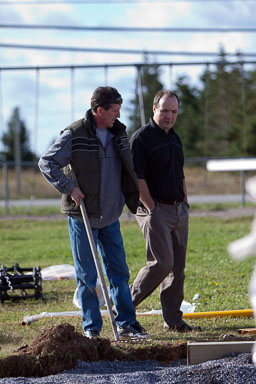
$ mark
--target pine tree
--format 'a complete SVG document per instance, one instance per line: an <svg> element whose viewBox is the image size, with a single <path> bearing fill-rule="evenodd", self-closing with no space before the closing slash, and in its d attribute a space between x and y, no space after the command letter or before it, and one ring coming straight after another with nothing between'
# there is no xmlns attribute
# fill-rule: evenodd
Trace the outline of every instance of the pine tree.
<svg viewBox="0 0 256 384"><path fill-rule="evenodd" d="M142 73L141 77L143 96L143 100L145 117L146 123L147 123L152 115L153 99L157 91L163 89L163 85L159 78L161 74L160 68L157 64L153 64L150 66L142 66ZM129 117L130 123L128 129L128 133L130 137L135 131L141 127L141 122L139 106L139 102L138 93L136 93L134 99L130 101L131 107L129 110L130 113ZM148 58L149 57L145 56L145 63L148 63ZM137 80L136 82L136 91L137 89Z"/></svg>
<svg viewBox="0 0 256 384"><path fill-rule="evenodd" d="M245 143L247 151L247 156L256 156L256 70L252 70L247 72L245 78L245 104L246 108L245 121Z"/></svg>
<svg viewBox="0 0 256 384"><path fill-rule="evenodd" d="M204 115L205 139L205 156L223 157L240 156L246 155L245 142L243 137L243 133L245 106L243 99L243 87L244 75L240 64L228 64L225 57L225 53L221 51L219 61L214 70L207 69L201 78L203 85L200 97L200 102L204 107L205 111Z"/></svg>
<svg viewBox="0 0 256 384"><path fill-rule="evenodd" d="M181 138L183 145L185 157L199 157L203 155L203 123L202 112L201 107L199 101L199 93L196 87L192 87L189 83L189 79L185 76L180 76L177 81L175 85L175 90L180 100L180 106L179 111L178 118L175 125L175 130Z"/></svg>
<svg viewBox="0 0 256 384"><path fill-rule="evenodd" d="M15 161L15 136L16 124L18 112L18 107L15 107L8 123L8 128L6 132L2 135L1 140L5 150L2 153L2 157L7 161ZM20 136L21 161L32 161L36 160L36 156L30 149L29 137L27 129L23 120L20 120L20 129L19 138Z"/></svg>

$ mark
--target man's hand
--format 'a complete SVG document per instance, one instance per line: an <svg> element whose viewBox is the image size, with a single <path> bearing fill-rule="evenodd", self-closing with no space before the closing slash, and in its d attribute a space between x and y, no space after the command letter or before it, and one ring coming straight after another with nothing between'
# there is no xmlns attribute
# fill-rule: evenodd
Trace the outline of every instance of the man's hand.
<svg viewBox="0 0 256 384"><path fill-rule="evenodd" d="M145 179L138 179L139 188L140 194L140 200L149 212L152 212L155 207L155 203L149 191L149 189Z"/></svg>
<svg viewBox="0 0 256 384"><path fill-rule="evenodd" d="M85 196L82 192L79 187L75 187L72 192L71 195L71 199L75 202L77 206L80 206L80 198L85 198Z"/></svg>

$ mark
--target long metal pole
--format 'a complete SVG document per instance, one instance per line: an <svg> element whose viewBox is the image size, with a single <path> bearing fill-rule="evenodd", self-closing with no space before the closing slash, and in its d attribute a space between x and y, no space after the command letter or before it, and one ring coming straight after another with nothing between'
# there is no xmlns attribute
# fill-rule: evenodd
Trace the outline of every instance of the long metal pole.
<svg viewBox="0 0 256 384"><path fill-rule="evenodd" d="M0 68L0 132L3 131L4 131L4 122L3 105L3 94L2 89L3 91L2 77L2 73Z"/></svg>
<svg viewBox="0 0 256 384"><path fill-rule="evenodd" d="M71 124L75 119L75 84L74 71L74 67L71 67L71 99L70 97L71 105Z"/></svg>
<svg viewBox="0 0 256 384"><path fill-rule="evenodd" d="M106 65L104 68L104 83L107 87L108 83L108 68Z"/></svg>
<svg viewBox="0 0 256 384"><path fill-rule="evenodd" d="M3 166L3 184L4 188L3 193L4 193L5 209L5 213L8 214L9 212L9 194L8 177L8 167L6 163L4 163Z"/></svg>
<svg viewBox="0 0 256 384"><path fill-rule="evenodd" d="M39 113L39 101L40 83L40 71L38 67L36 70L35 89L35 105L34 124L34 152L37 156L38 144L38 131Z"/></svg>
<svg viewBox="0 0 256 384"><path fill-rule="evenodd" d="M21 192L21 141L20 143L21 135L20 137L21 131L21 124L19 114L19 108L16 108L15 117L15 134L14 138L15 152L15 158L16 178L16 192L18 196Z"/></svg>
<svg viewBox="0 0 256 384"><path fill-rule="evenodd" d="M169 71L168 75L169 75L168 83L169 85L169 89L172 90L173 84L174 83L173 80L172 76L173 74L173 67L170 63L168 66Z"/></svg>
<svg viewBox="0 0 256 384"><path fill-rule="evenodd" d="M92 64L72 65L38 66L10 66L0 67L1 71L27 70L35 70L38 68L41 70L48 70L67 69L76 68L74 69L95 68L103 68L108 67L106 68L125 67L150 67L156 64L153 63L110 63L108 64ZM175 66L193 66L212 65L216 65L220 62L216 61L202 61L178 62L171 61L167 62L163 62L157 63L158 66L166 66L170 65ZM228 62L224 61L220 63L225 66L231 65L240 64L241 61L232 61ZM247 60L242 62L245 64L256 64L256 60ZM1 43L0 46L1 48Z"/></svg>
<svg viewBox="0 0 256 384"><path fill-rule="evenodd" d="M244 172L245 172L243 169L241 172L240 170L241 186L241 193L242 203L242 207L245 207L245 177Z"/></svg>
<svg viewBox="0 0 256 384"><path fill-rule="evenodd" d="M142 83L141 72L141 68L139 65L137 68L137 84L138 94L139 104L140 112L141 124L143 127L146 123L145 117L144 104L143 96Z"/></svg>
<svg viewBox="0 0 256 384"><path fill-rule="evenodd" d="M247 151L248 149L247 131L246 122L246 88L245 80L243 63L241 63L241 91L242 111L242 129L243 141L243 145L244 155L248 155Z"/></svg>
<svg viewBox="0 0 256 384"><path fill-rule="evenodd" d="M100 262L98 257L97 250L93 235L89 221L87 213L83 199L80 199L80 208L82 215L87 234L89 242L93 256L94 261L97 272L101 286L103 294L109 315L112 328L114 335L116 341L119 341L119 337L114 317L112 310L112 308L108 294L107 288L104 277ZM76 176L73 170L72 170L72 174L75 181L77 185L78 185ZM70 164L70 168L72 169L71 166Z"/></svg>

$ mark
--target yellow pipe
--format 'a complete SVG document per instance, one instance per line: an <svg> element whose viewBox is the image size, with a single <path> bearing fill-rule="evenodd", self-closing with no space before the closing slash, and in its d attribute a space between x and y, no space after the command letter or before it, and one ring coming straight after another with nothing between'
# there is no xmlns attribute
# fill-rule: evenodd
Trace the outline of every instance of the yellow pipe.
<svg viewBox="0 0 256 384"><path fill-rule="evenodd" d="M183 318L190 319L202 318L219 317L228 317L226 316L235 317L252 317L254 314L252 309L248 309L244 310L237 310L223 311L207 312L187 313L183 313ZM23 320L22 325L30 324L30 323L42 318L51 317L81 317L81 311L75 311L73 312L51 312L53 313L44 312L38 315L30 316L25 316ZM141 313L135 313L139 316L144 316L161 315L161 310L155 312L149 313L151 312ZM108 311L106 310L101 312L103 316L108 315Z"/></svg>
<svg viewBox="0 0 256 384"><path fill-rule="evenodd" d="M247 309L243 310L233 310L225 311L205 312L184 313L182 318L191 319L201 318L220 317L229 317L227 316L234 317L252 317L254 314L252 309Z"/></svg>

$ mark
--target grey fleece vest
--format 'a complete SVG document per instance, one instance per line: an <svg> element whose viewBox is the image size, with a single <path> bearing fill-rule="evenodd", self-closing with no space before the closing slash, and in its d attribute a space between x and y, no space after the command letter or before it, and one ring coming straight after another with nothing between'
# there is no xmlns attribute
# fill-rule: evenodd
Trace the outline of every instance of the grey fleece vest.
<svg viewBox="0 0 256 384"><path fill-rule="evenodd" d="M91 110L86 112L86 117L72 124L66 128L70 130L72 137L72 167L76 174L80 188L86 196L85 203L89 219L96 218L100 219L102 215L101 204L101 177L100 154L100 144L95 132ZM129 141L125 131L125 126L117 120L113 127L109 129L113 136L113 143L114 149L121 162L121 190L127 205L131 212L135 213L138 205L139 197L137 178L133 169L133 165L130 152ZM80 212L80 208L76 206L72 200L70 195L62 195L62 213L71 214L75 216L81 216ZM68 167L64 173L69 177L71 177Z"/></svg>

